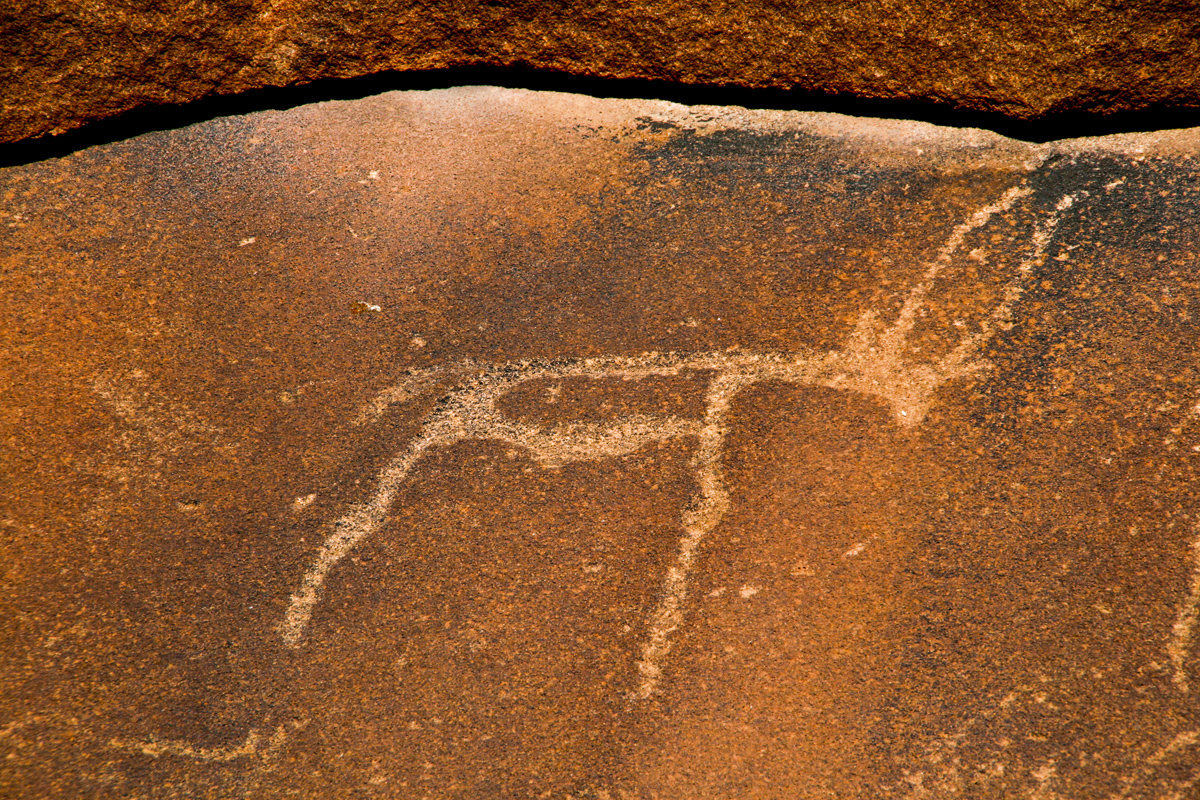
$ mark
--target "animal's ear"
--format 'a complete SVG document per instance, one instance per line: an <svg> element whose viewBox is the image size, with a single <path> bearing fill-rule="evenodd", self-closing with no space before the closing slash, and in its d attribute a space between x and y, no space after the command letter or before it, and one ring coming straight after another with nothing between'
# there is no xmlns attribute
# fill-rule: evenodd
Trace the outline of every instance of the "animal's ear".
<svg viewBox="0 0 1200 800"><path fill-rule="evenodd" d="M997 333L1012 328L1019 301L1045 260L1063 218L1087 192L1083 190L1050 198L1037 197L1027 185L1008 189L999 199L973 213L953 230L912 289L892 325L877 327L877 340L890 357L927 363L946 380L980 370L984 365L976 359Z"/></svg>
<svg viewBox="0 0 1200 800"><path fill-rule="evenodd" d="M911 285L895 318L889 322L881 318L876 310L863 311L846 345L846 351L864 354L873 353L894 362L911 357L927 362L953 348L958 340L954 330L966 327L959 317L967 315L969 306L978 305L982 300L971 296L995 281L979 273L987 258L981 243L994 234L997 220L1012 213L1020 203L1032 194L1028 186L1023 184L1008 189L994 201L974 211L953 228L928 262L921 267L916 281ZM947 313L955 303L964 307ZM1002 275L998 280L1002 284L1006 278Z"/></svg>

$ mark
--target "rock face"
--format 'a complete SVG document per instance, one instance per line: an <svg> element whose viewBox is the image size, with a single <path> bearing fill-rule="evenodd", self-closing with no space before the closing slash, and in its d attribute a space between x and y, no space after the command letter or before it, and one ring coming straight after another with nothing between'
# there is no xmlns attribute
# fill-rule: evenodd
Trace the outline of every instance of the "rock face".
<svg viewBox="0 0 1200 800"><path fill-rule="evenodd" d="M0 306L0 525L5 551L0 665L0 794L12 798L499 798L693 798L1192 797L1200 783L1200 509L1200 331L1198 130L1031 146L984 133L835 117L594 100L487 88L380 97L225 119L0 172L5 303Z"/></svg>
<svg viewBox="0 0 1200 800"><path fill-rule="evenodd" d="M1027 121L1069 111L1107 113L1158 107L1200 107L1200 10L1189 2L1091 3L1084 9L1045 0L1027 3L855 2L742 2L726 4L675 0L648 0L632 3L440 2L401 1L328 3L309 0L253 0L187 3L32 0L0 9L0 142L58 133L147 104L178 104L204 97L393 70L424 70L469 65L532 67L570 75L651 79L710 86L796 89L826 95L925 101L950 109L992 112Z"/></svg>

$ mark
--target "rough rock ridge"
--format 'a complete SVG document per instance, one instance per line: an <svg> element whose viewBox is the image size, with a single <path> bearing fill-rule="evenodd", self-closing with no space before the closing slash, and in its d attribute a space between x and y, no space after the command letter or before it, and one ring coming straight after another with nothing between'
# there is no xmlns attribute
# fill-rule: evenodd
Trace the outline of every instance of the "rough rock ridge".
<svg viewBox="0 0 1200 800"><path fill-rule="evenodd" d="M190 0L181 4L149 0L28 0L0 6L0 142L56 134L145 105L185 103L203 97L395 70L408 71L471 66L528 67L568 75L661 80L708 86L793 89L837 96L926 101L950 109L997 113L1026 121L1066 112L1110 112L1200 106L1200 11L1194 2L1024 2L943 3L930 0L848 2L656 0L548 4L516 0L389 0L330 4L303 0Z"/></svg>

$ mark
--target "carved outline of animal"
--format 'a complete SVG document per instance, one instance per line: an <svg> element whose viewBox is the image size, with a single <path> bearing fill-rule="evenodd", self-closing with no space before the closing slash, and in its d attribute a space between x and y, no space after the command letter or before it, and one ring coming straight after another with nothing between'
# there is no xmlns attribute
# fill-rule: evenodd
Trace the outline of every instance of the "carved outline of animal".
<svg viewBox="0 0 1200 800"><path fill-rule="evenodd" d="M940 385L987 370L989 365L976 357L997 330L1011 326L1012 311L1033 268L1040 263L1062 216L1084 192L1062 196L1051 213L1035 225L1028 252L1003 290L1001 302L945 356L930 364L912 363L905 355L906 342L935 282L969 234L1032 193L1027 186L1016 186L957 226L908 295L893 324L883 327L874 311L863 312L845 348L821 354L810 352L741 353L735 352L666 353L527 361L488 364L471 361L414 372L378 396L355 421L361 425L380 418L391 405L416 398L450 382L436 409L425 417L417 434L378 474L370 500L353 506L335 521L292 597L279 630L286 645L299 649L329 572L359 544L382 527L402 485L417 464L431 449L471 440L496 440L523 449L547 468L629 454L653 443L688 437L699 440L691 462L700 489L682 514L683 534L673 563L667 570L659 602L651 617L637 666L641 679L629 696L642 700L656 692L673 633L682 623L689 580L700 545L725 514L729 501L721 467L731 401L745 387L767 380L846 389L881 398L890 405L897 424L910 428L920 425ZM671 415L629 415L607 423L584 422L539 426L507 418L496 405L505 394L530 381L579 377L592 379L670 376L686 372L709 372L703 418L692 419Z"/></svg>

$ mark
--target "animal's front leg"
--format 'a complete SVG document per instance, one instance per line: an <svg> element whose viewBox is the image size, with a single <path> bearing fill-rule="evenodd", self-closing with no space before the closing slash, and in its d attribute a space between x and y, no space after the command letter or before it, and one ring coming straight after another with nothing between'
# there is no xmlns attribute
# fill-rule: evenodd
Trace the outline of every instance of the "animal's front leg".
<svg viewBox="0 0 1200 800"><path fill-rule="evenodd" d="M724 481L721 464L727 432L727 419L732 398L755 379L741 373L721 373L712 380L706 398L706 415L698 433L699 442L692 461L699 490L682 517L684 531L674 563L668 569L660 602L650 620L647 640L638 663L639 683L631 694L632 699L646 699L656 691L662 674L662 664L671 649L671 636L682 624L689 583L699 548L704 539L720 522L728 507L728 491Z"/></svg>

